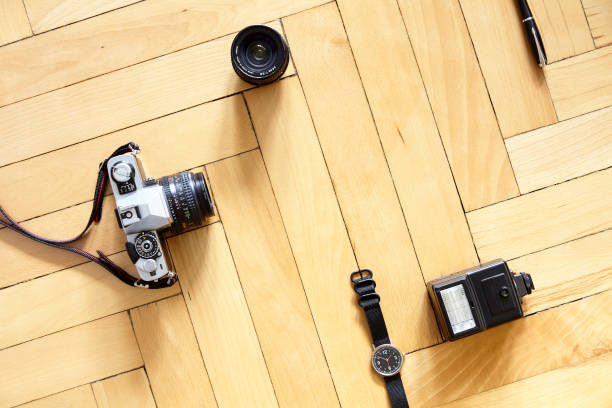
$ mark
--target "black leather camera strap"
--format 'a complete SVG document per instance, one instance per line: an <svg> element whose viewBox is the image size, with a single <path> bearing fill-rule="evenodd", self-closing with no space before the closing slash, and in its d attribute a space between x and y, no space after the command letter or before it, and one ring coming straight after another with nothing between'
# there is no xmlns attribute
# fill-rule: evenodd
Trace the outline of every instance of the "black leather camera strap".
<svg viewBox="0 0 612 408"><path fill-rule="evenodd" d="M153 289L165 288L173 285L176 281L176 276L154 282L150 282L135 278L113 262L105 255L101 251L97 251L98 256L67 245L78 240L84 236L94 222L98 222L101 218L102 212L102 204L104 197L104 192L107 181L107 164L109 159L116 156L134 151L139 149L135 143L131 142L121 146L117 149L105 160L100 165L94 195L91 214L89 219L83 230L76 236L72 238L64 240L56 240L43 237L33 233L23 227L7 213L4 208L0 205L0 224L37 242L56 248L76 253L105 268L119 279L128 285Z"/></svg>
<svg viewBox="0 0 612 408"><path fill-rule="evenodd" d="M359 305L364 309L370 330L374 347L391 343L386 326L380 305L380 296L375 292L376 284L372 277L373 273L368 268L351 273L351 280L355 291L359 296ZM409 408L408 402L405 393L400 374L397 374L384 378L392 408Z"/></svg>

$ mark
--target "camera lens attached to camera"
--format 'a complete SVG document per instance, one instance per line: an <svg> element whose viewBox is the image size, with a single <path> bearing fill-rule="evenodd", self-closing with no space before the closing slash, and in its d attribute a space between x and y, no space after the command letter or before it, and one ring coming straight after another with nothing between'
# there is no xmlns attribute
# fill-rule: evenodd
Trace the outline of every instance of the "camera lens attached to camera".
<svg viewBox="0 0 612 408"><path fill-rule="evenodd" d="M201 225L204 219L214 214L214 211L211 198L202 173L195 174L191 172L185 171L171 176L162 177L159 181L159 185L162 186L165 198L172 217L173 221L170 227L174 233L179 233L184 231L189 228Z"/></svg>
<svg viewBox="0 0 612 408"><path fill-rule="evenodd" d="M280 78L286 70L289 60L289 49L283 37L276 30L264 25L254 25L245 28L238 33L233 42L231 48L231 59L233 68L240 78L247 82L257 85L261 85L270 83Z"/></svg>

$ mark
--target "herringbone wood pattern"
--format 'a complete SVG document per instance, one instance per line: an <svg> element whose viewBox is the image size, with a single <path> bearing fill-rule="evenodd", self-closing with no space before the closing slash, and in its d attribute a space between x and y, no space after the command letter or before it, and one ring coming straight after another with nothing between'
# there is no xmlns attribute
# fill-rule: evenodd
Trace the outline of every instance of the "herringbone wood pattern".
<svg viewBox="0 0 612 408"><path fill-rule="evenodd" d="M140 144L147 175L155 178L188 169L205 171L218 211L204 226L167 241L181 285L154 292L127 287L96 265L27 240L0 228L0 407L220 407L388 407L384 382L371 371L369 331L347 276L358 267L374 269L392 341L407 353L402 377L411 407L611 407L612 403L612 170L612 0L530 0L552 63L540 70L530 53L514 0L142 0L0 0L0 203L28 227L44 235L62 238L79 231L89 214L93 180L99 162L117 146L131 140ZM531 272L537 290L524 300L527 317L453 343L443 343L425 290L425 281L496 258L505 258L514 270ZM285 77L275 84L255 89L237 78L229 62L229 45L239 29L254 23L267 23L283 33L293 52ZM113 219L113 198L107 197L103 220L77 245L89 251L100 249L125 268L132 267L124 248L124 236Z"/></svg>

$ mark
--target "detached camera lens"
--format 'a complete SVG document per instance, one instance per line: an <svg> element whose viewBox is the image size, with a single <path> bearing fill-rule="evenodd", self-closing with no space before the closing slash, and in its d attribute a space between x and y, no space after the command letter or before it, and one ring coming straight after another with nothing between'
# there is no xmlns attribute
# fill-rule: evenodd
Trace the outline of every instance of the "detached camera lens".
<svg viewBox="0 0 612 408"><path fill-rule="evenodd" d="M185 171L171 176L162 177L158 182L162 187L173 221L171 225L171 230L176 233L182 232L189 228L201 225L206 217L214 215L214 211L211 198L202 173L193 174L195 173Z"/></svg>
<svg viewBox="0 0 612 408"><path fill-rule="evenodd" d="M235 71L241 79L252 84L259 85L270 83L280 78L287 68L289 60L289 49L283 37L276 31L268 26L260 25L253 25L246 28L239 32L232 43L231 52L232 65Z"/></svg>

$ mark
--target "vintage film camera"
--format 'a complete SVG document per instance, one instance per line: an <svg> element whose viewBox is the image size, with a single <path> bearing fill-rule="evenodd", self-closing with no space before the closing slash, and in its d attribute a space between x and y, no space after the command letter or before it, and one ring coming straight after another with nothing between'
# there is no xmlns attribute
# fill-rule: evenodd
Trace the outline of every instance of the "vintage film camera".
<svg viewBox="0 0 612 408"><path fill-rule="evenodd" d="M482 331L488 328L523 316L523 311L521 305L523 296L531 293L534 287L530 274L522 272L518 273L511 272L505 261L499 259L479 266L436 279L427 284L428 290L441 331L445 340L453 340Z"/></svg>
<svg viewBox="0 0 612 408"><path fill-rule="evenodd" d="M144 179L136 149L134 152L111 157L107 165L110 181L116 202L116 214L119 225L127 234L127 251L142 280L147 281L154 281L166 275L174 275L165 255L159 232L167 229L177 234L189 228L201 225L205 218L215 214L208 189L203 174L185 171L156 180L150 178Z"/></svg>

